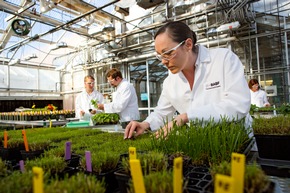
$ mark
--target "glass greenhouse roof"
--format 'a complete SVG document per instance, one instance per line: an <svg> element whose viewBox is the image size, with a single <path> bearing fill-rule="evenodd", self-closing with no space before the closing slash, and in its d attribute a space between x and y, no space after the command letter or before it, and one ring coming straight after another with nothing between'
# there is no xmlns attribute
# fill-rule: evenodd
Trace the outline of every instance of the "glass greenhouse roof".
<svg viewBox="0 0 290 193"><path fill-rule="evenodd" d="M35 1L5 0L2 3L0 15L1 22L0 27L1 36L0 57L9 62L20 59L33 65L50 66L55 66L60 65L55 62L55 58L79 50L83 46L85 46L89 38L88 31L89 28L96 27L100 25L104 25L106 20L109 21L110 18L106 15L105 20L100 21L90 17L91 16L82 17L66 26L56 29L55 28L71 21L79 17L83 14L89 11L113 2L109 0L97 1L72 1L76 4L74 8L61 5L57 5L53 4L54 8L46 12L41 13L41 1ZM9 32L12 22L16 19L25 19L31 28L29 32L26 36L15 35L14 33ZM114 4L103 8L102 11L114 14ZM30 5L23 14L19 13L21 7L28 4ZM14 16L14 14L17 10L21 17ZM85 10L83 7L90 5L92 6ZM50 3L53 1L42 0L46 3ZM80 8L75 2L79 2ZM62 47L62 49L57 49L58 47ZM67 6L71 6L69 3Z"/></svg>

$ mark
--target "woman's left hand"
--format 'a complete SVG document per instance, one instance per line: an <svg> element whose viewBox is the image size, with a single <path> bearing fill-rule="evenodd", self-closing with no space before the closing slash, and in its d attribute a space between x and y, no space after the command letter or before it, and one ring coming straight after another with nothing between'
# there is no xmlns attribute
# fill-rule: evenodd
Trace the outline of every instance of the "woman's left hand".
<svg viewBox="0 0 290 193"><path fill-rule="evenodd" d="M172 121L163 126L163 128L158 130L155 134L156 139L157 138L162 137L166 137L170 131L171 131L174 124L174 122L177 126L181 126L188 122L188 120L187 113L186 113L178 115L173 121Z"/></svg>

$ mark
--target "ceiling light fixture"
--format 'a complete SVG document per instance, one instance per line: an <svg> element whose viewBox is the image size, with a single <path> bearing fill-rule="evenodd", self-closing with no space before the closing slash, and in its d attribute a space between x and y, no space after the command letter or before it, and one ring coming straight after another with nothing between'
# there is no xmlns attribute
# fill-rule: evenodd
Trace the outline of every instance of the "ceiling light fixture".
<svg viewBox="0 0 290 193"><path fill-rule="evenodd" d="M88 30L88 34L91 35L95 35L99 34L103 32L102 29L102 27L101 29L98 25L97 27L90 27Z"/></svg>
<svg viewBox="0 0 290 193"><path fill-rule="evenodd" d="M27 56L23 59L26 61L36 58L38 58L36 54L32 54Z"/></svg>
<svg viewBox="0 0 290 193"><path fill-rule="evenodd" d="M115 28L112 23L108 23L110 24L106 24L103 29L102 31L105 32L111 32L115 30Z"/></svg>
<svg viewBox="0 0 290 193"><path fill-rule="evenodd" d="M39 0L40 2L40 11L41 13L45 13L49 11L54 8L54 7L58 4L50 1L44 0Z"/></svg>
<svg viewBox="0 0 290 193"><path fill-rule="evenodd" d="M20 59L13 59L15 60L11 60L9 63L9 66L15 65L20 63Z"/></svg>
<svg viewBox="0 0 290 193"><path fill-rule="evenodd" d="M65 48L68 47L66 42L58 42L57 44L53 44L50 49L51 50L56 50L61 48Z"/></svg>

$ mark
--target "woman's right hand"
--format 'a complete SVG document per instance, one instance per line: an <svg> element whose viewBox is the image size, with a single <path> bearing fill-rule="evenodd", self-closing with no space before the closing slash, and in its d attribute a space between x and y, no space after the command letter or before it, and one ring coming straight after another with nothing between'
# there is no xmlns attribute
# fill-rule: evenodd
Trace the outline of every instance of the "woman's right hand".
<svg viewBox="0 0 290 193"><path fill-rule="evenodd" d="M149 123L147 122L141 122L141 123L136 121L132 121L126 126L124 135L124 139L132 139L130 138L135 137L144 133L145 130L149 128ZM136 130L136 134L135 132Z"/></svg>

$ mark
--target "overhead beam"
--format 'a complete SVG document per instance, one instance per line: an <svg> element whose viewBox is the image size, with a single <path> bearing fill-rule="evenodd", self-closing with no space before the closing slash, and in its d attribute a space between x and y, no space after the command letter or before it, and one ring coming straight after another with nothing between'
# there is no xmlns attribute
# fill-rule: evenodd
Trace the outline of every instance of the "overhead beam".
<svg viewBox="0 0 290 193"><path fill-rule="evenodd" d="M46 24L47 25L55 27L63 24L61 21L58 21L44 15L40 15L39 13L33 12L24 11L23 13L19 14L17 12L19 8L19 7L8 3L4 1L0 1L0 10L2 10L7 13L23 18L24 18L42 23ZM70 26L70 30L67 31L73 31L83 34L87 34L87 29L85 28L77 28Z"/></svg>
<svg viewBox="0 0 290 193"><path fill-rule="evenodd" d="M44 36L55 32L61 29L66 30L72 27L70 26L78 21L79 21L84 17L89 15L97 11L101 10L106 7L111 5L119 1L120 0L115 0L111 2L107 4L106 4L103 6L93 9L90 11L75 18L71 20L66 23L61 23L61 24L46 32L41 34L36 34L35 36L27 38L17 43L5 48L0 49L0 53L6 50L15 48L21 46L37 39ZM105 40L100 40L99 38L99 41L103 41ZM0 4L1 6L1 2Z"/></svg>

